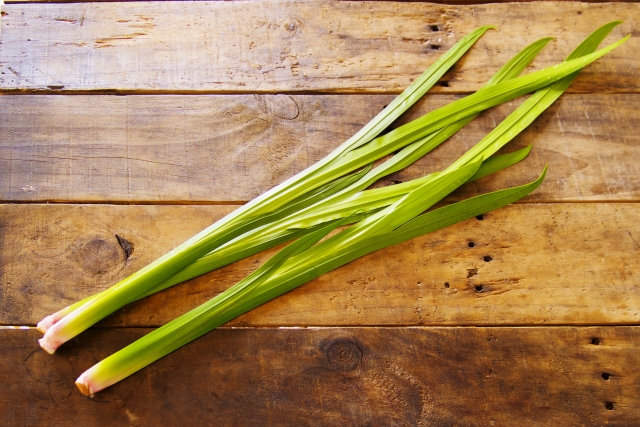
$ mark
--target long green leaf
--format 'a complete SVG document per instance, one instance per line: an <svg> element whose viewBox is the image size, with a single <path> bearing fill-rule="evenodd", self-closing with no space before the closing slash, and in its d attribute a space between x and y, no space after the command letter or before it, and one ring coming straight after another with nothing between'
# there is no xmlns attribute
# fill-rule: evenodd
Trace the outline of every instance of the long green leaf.
<svg viewBox="0 0 640 427"><path fill-rule="evenodd" d="M354 198L343 199L352 193L352 189L364 188L380 177L397 170L409 164L432 149L475 117L471 116L436 132L408 146L401 152L373 170L352 175L334 183L326 184L314 192L299 198L300 202L294 202L277 212L268 216L276 230L278 225L273 223L280 212L289 212L297 207L303 217L297 222L289 225L289 228L306 228L333 219L343 217L339 211L342 206L343 213L348 212L350 204L358 204ZM273 235L265 235L263 228L256 226L250 234L255 235L255 244L249 244L234 253L230 253L228 244L197 261L141 296L146 296L173 285L276 245L304 235L305 231L277 231ZM450 167L455 168L482 152L484 158L491 154L487 147L493 144L492 153L511 139L524 128L566 89L576 74L555 83L556 88L562 88L555 98L550 98L544 107L531 111L537 102L537 97L548 92L550 88L539 90L534 98L515 112L468 153ZM516 76L530 63L551 38L544 38L533 43L521 51L496 73L485 87ZM590 35L567 59L573 59L583 54L593 52L610 31L621 22L615 21L603 26ZM44 319L38 326L44 332L52 324L69 313L97 296L97 294ZM371 212L396 201L400 196L396 195L385 198L381 196L368 203L360 203L358 208ZM491 163L484 162L474 179L477 179L491 172ZM313 205L309 203L303 204L307 200L322 201ZM434 178L434 174L423 178L424 182ZM512 124L520 120L519 131ZM328 203L334 203L334 209L325 208ZM414 180L411 185L419 185L419 181ZM500 159L489 160L494 163Z"/></svg>

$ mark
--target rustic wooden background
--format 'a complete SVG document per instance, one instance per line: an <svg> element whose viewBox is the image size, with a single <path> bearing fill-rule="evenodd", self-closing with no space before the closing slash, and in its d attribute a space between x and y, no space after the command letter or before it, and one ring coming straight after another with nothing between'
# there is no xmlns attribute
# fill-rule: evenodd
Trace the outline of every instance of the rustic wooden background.
<svg viewBox="0 0 640 427"><path fill-rule="evenodd" d="M48 2L6 1L0 20L0 342L0 424L11 426L212 425L216 426L305 425L402 426L640 426L640 180L640 4L556 2L461 5L379 2ZM496 25L401 122L476 90L495 70L525 45L543 36L556 36L530 69L557 63L594 29L610 20L624 20L608 40L634 35L625 45L585 69L566 94L508 147L508 152L532 143L534 151L522 164L459 190L450 200L532 180L549 163L549 176L537 191L519 203L355 261L257 309L172 354L90 399L76 391L73 380L85 369L149 331L206 300L243 277L269 254L253 257L126 307L49 356L39 349L34 325L40 318L124 278L233 209L314 162L351 135L463 35L482 24ZM486 112L437 151L381 183L410 179L441 168L473 144L520 103L521 99Z"/></svg>

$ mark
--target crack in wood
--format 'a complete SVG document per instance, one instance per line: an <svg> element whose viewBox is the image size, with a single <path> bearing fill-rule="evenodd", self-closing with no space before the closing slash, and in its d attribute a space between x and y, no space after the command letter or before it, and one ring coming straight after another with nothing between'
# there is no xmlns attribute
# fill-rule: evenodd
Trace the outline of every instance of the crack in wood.
<svg viewBox="0 0 640 427"><path fill-rule="evenodd" d="M116 239L117 237L118 242L124 253L125 257L125 261L126 261L130 258L132 253L134 249L133 246L128 240L121 236L117 234L115 234Z"/></svg>

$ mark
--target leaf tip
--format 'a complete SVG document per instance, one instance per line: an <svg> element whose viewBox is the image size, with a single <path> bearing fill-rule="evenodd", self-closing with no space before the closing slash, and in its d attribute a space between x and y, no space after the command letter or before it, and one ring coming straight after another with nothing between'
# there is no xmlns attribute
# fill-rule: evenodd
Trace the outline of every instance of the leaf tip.
<svg viewBox="0 0 640 427"><path fill-rule="evenodd" d="M543 170L543 171L537 181L542 182L544 179L548 170L548 164L546 164Z"/></svg>
<svg viewBox="0 0 640 427"><path fill-rule="evenodd" d="M529 47L536 47L536 51L539 52L543 48L550 42L554 40L556 40L556 38L552 36L547 36L549 37L544 37L532 43Z"/></svg>
<svg viewBox="0 0 640 427"><path fill-rule="evenodd" d="M546 45L552 41L556 40L556 37L550 36L546 37L544 37L537 41L538 44L541 45L541 48L545 47Z"/></svg>
<svg viewBox="0 0 640 427"><path fill-rule="evenodd" d="M516 157L520 159L517 161L520 161L526 158L530 153L532 149L532 145L530 144L524 148L520 150L518 150L519 155Z"/></svg>
<svg viewBox="0 0 640 427"><path fill-rule="evenodd" d="M496 30L497 30L497 27L493 25L487 25L479 27L475 31L475 33L479 33L482 34L491 29Z"/></svg>

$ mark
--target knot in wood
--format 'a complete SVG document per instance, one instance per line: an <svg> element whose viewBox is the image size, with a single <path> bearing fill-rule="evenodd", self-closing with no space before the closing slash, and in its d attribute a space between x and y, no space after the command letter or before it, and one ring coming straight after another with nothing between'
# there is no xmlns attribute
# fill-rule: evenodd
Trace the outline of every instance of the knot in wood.
<svg viewBox="0 0 640 427"><path fill-rule="evenodd" d="M362 357L362 352L358 346L354 343L345 338L340 338L333 341L329 346L326 352L326 356L329 364L333 369L343 371L349 371L354 369L360 361Z"/></svg>
<svg viewBox="0 0 640 427"><path fill-rule="evenodd" d="M83 268L88 272L94 275L100 275L109 272L121 263L121 254L119 246L113 241L107 241L101 238L94 238L83 245L80 252Z"/></svg>
<svg viewBox="0 0 640 427"><path fill-rule="evenodd" d="M267 109L269 112L278 117L287 120L294 120L299 116L300 110L294 98L289 95L265 95L264 98Z"/></svg>

